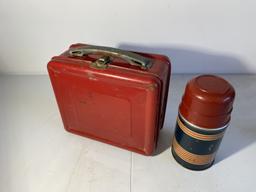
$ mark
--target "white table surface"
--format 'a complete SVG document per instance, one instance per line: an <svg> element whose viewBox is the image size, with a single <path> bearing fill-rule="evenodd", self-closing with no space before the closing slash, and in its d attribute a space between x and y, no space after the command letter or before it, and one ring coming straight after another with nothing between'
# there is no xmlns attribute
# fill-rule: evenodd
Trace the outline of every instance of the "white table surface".
<svg viewBox="0 0 256 192"><path fill-rule="evenodd" d="M172 76L165 125L160 134L159 145L156 155L149 157L134 153L96 141L68 133L64 130L48 76L15 76L1 75L0 80L0 169L0 192L85 192L89 191L110 192L124 192L128 191L139 192L173 191L177 192L184 191L196 192L215 191L255 191L256 173L256 76L240 75L224 75L224 77L232 83L236 89L237 94L231 124L226 133L217 155L215 163L211 168L204 171L191 171L180 166L173 158L169 148L171 139L174 129L178 106L186 83L192 76L188 75Z"/></svg>

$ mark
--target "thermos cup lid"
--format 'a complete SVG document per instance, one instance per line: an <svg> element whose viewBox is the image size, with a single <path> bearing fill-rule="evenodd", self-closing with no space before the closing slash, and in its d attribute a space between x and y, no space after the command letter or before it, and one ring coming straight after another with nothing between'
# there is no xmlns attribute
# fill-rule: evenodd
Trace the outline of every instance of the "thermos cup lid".
<svg viewBox="0 0 256 192"><path fill-rule="evenodd" d="M213 75L201 75L192 79L187 83L183 97L181 103L179 107L179 112L182 117L186 120L194 125L202 128L213 129L220 128L227 125L229 123L234 99L235 95L235 91L232 85L224 79L220 77Z"/></svg>

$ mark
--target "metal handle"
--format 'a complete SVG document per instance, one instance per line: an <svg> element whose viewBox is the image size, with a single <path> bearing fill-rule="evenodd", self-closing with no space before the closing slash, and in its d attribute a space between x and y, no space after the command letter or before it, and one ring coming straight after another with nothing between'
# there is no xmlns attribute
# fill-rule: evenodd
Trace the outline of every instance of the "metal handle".
<svg viewBox="0 0 256 192"><path fill-rule="evenodd" d="M69 54L72 56L76 56L80 57L86 55L95 53L99 53L104 55L116 57L124 59L132 65L140 66L143 69L147 69L151 67L152 63L150 59L135 53L118 49L116 48L107 47L90 45L85 45L85 46L77 48L73 48L69 50Z"/></svg>

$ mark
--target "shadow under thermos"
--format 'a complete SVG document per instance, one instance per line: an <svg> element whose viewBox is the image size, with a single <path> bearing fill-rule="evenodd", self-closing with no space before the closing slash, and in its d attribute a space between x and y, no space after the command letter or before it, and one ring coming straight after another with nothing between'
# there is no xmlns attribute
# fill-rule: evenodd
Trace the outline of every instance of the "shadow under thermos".
<svg viewBox="0 0 256 192"><path fill-rule="evenodd" d="M195 170L203 170L208 168L213 164L216 154L226 129L229 124L233 107L233 103L235 96L235 91L232 85L222 78L214 75L201 75L194 78L187 83L183 97L179 107L179 110L175 132L172 143L172 153L177 162L188 169Z"/></svg>

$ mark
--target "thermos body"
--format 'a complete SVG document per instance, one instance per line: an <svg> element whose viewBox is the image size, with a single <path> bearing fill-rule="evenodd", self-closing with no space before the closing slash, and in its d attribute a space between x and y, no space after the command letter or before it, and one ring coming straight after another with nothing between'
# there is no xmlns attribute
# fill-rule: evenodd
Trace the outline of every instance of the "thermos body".
<svg viewBox="0 0 256 192"><path fill-rule="evenodd" d="M176 125L174 139L173 137L172 151L174 158L182 165L190 169L197 170L205 169L211 166L213 163L215 156L220 144L227 126L215 129L209 130L210 129L201 128L190 123L186 120L179 114L177 119L177 123Z"/></svg>

